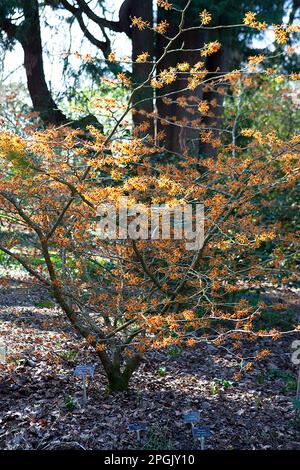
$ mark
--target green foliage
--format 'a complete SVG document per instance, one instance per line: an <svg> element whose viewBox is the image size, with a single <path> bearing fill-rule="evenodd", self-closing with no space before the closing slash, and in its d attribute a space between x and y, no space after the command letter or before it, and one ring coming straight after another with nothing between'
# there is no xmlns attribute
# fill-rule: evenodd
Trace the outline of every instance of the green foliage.
<svg viewBox="0 0 300 470"><path fill-rule="evenodd" d="M257 330L264 330L278 329L283 331L287 331L293 328L295 324L296 316L294 312L288 309L278 311L274 311L266 309L262 312L260 316L255 322L255 326Z"/></svg>
<svg viewBox="0 0 300 470"><path fill-rule="evenodd" d="M239 2L238 9L236 0L193 0L190 8L189 21L189 25L194 26L199 25L199 11L206 9L212 14L212 19L211 26L226 25L243 25L243 20L245 13L249 11L256 12L260 21L264 21L270 24L282 24L288 8L288 2L285 0L266 0L262 1L252 0L246 0ZM226 61L230 62L231 66L238 66L242 58L247 54L255 51L254 38L263 40L265 33L254 29L241 26L238 31L238 34L229 29L225 29L220 32L212 30L207 32L207 40L221 39L223 46L231 49L224 53L227 57ZM159 15L163 18L169 19L174 17L174 12L167 12L159 10ZM186 5L186 0L177 0L171 3L180 10ZM287 59L285 64L286 68L290 68L291 58ZM297 59L299 64L299 56Z"/></svg>
<svg viewBox="0 0 300 470"><path fill-rule="evenodd" d="M164 450L174 450L174 445L172 439L171 433L166 427L162 427L157 425L153 425L147 432L147 437L145 442L143 446L143 450L157 450L155 451Z"/></svg>
<svg viewBox="0 0 300 470"><path fill-rule="evenodd" d="M210 385L210 389L211 393L213 396L217 395L222 391L224 391L230 388L234 385L234 382L231 381L226 379L218 378L214 378L214 379Z"/></svg>
<svg viewBox="0 0 300 470"><path fill-rule="evenodd" d="M262 131L265 133L275 130L279 138L284 140L289 138L300 130L300 124L299 93L296 83L287 79L280 81L266 75L261 74L252 81L251 87L248 88L241 85L236 94L227 95L224 100L223 118L226 123L238 116L236 135L238 144L242 145L246 142L244 138L240 136L240 130L244 128L249 128Z"/></svg>
<svg viewBox="0 0 300 470"><path fill-rule="evenodd" d="M256 396L255 399L255 403L257 408L262 408L263 406L263 401L261 397L260 396Z"/></svg>
<svg viewBox="0 0 300 470"><path fill-rule="evenodd" d="M74 349L68 349L70 350L65 350L58 353L59 356L64 360L70 363L75 363L78 354L78 350Z"/></svg>
<svg viewBox="0 0 300 470"><path fill-rule="evenodd" d="M236 119L236 143L243 147L247 141L240 134L241 129L250 128L264 133L273 132L282 140L287 139L300 131L300 121L299 92L295 83L287 80L278 81L265 75L255 79L255 91L241 87L236 94L226 97L224 104L224 126ZM280 223L283 231L292 230L297 233L300 227L298 212L300 201L300 187L298 181L289 189L283 192L274 187L269 193L266 201L260 195L255 202L260 210L260 215L265 225L276 223ZM300 265L300 256L290 252L289 246L282 246L280 249L283 256L284 269L292 269ZM258 262L267 260L272 250L272 241L261 246L256 252ZM279 268L276 281L281 285L283 276ZM264 210L264 201L271 202L271 209L266 204ZM253 213L253 220L259 214Z"/></svg>
<svg viewBox="0 0 300 470"><path fill-rule="evenodd" d="M292 400L293 405L294 407L297 411L300 410L300 402L295 396Z"/></svg>
<svg viewBox="0 0 300 470"><path fill-rule="evenodd" d="M245 0L240 2L237 9L237 5L236 0L194 0L190 8L191 14L191 21L196 25L199 20L199 11L206 9L213 15L212 25L224 25L241 24L245 13L250 10L251 11L257 12L261 20L271 23L281 23L283 19L285 0L266 0L262 1L252 0ZM178 0L171 2L177 9L183 9L186 4L186 0ZM247 39L254 34L258 34L258 31L249 31L247 35Z"/></svg>
<svg viewBox="0 0 300 470"><path fill-rule="evenodd" d="M175 359L176 358L182 353L183 349L180 347L174 346L172 346L168 348L168 354L170 357Z"/></svg>
<svg viewBox="0 0 300 470"><path fill-rule="evenodd" d="M219 384L221 388L226 389L231 387L232 385L233 387L234 382L231 381L226 379L221 379L215 378L214 381L218 384Z"/></svg>
<svg viewBox="0 0 300 470"><path fill-rule="evenodd" d="M42 301L35 304L36 307L41 308L46 308L50 309L54 307L55 307L55 303L49 299Z"/></svg>
<svg viewBox="0 0 300 470"><path fill-rule="evenodd" d="M297 387L297 383L295 378L292 373L282 370L275 368L270 368L267 373L268 378L271 380L276 380L278 379L282 381L284 385L282 390L286 393L293 391L296 391Z"/></svg>
<svg viewBox="0 0 300 470"><path fill-rule="evenodd" d="M271 23L281 23L283 18L284 10L285 0L266 0L262 1L252 0L245 0L240 2L238 9L236 0L195 0L195 6L198 10L207 9L212 13L215 19L214 24L241 24L244 14L248 11L257 12L261 20Z"/></svg>
<svg viewBox="0 0 300 470"><path fill-rule="evenodd" d="M0 265L1 267L6 268L10 266L19 266L19 265L18 261L14 260L12 257L5 253L0 251Z"/></svg>
<svg viewBox="0 0 300 470"><path fill-rule="evenodd" d="M69 91L68 90L66 104L64 110L66 113L72 115L76 119L83 115L89 114L95 116L104 127L105 132L110 132L115 121L111 118L113 111L113 103L108 111L104 109L104 104L101 105L102 100L111 101L112 104L115 99L119 103L127 103L129 91L123 87L115 86L108 81L102 81L94 87L80 88L79 90L77 86L72 87ZM119 112L114 112L114 118L120 117Z"/></svg>
<svg viewBox="0 0 300 470"><path fill-rule="evenodd" d="M296 320L296 314L290 307L283 304L281 309L273 308L274 300L268 300L268 298L261 290L246 289L242 289L237 292L229 293L224 296L227 306L227 310L230 311L230 305L237 304L241 299L247 300L249 306L258 308L261 302L265 305L260 307L260 313L254 321L253 324L255 331L264 330L278 329L282 331L287 331L294 328Z"/></svg>
<svg viewBox="0 0 300 470"><path fill-rule="evenodd" d="M62 260L60 256L54 252L52 252L51 255L51 260L56 269L60 269L59 270L62 268ZM43 258L40 254L40 256L29 256L28 259L29 259L31 264L35 267L39 266L43 264Z"/></svg>
<svg viewBox="0 0 300 470"><path fill-rule="evenodd" d="M67 411L73 411L77 406L77 400L73 397L70 395L66 395L64 403L65 407Z"/></svg>
<svg viewBox="0 0 300 470"><path fill-rule="evenodd" d="M219 393L219 389L218 385L214 382L213 381L210 385L210 391L212 396L218 395Z"/></svg>
<svg viewBox="0 0 300 470"><path fill-rule="evenodd" d="M256 378L256 384L259 385L263 385L265 383L265 379L264 374L262 374L260 373Z"/></svg>
<svg viewBox="0 0 300 470"><path fill-rule="evenodd" d="M165 377L167 373L167 371L166 367L159 367L157 370L157 374L161 377Z"/></svg>

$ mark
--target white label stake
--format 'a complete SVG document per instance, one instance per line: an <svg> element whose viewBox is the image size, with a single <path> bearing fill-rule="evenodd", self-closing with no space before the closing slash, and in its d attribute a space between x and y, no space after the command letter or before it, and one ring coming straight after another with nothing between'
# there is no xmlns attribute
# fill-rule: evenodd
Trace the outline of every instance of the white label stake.
<svg viewBox="0 0 300 470"><path fill-rule="evenodd" d="M87 402L87 384L86 380L87 378L86 374L84 374L82 375L83 391L83 404L85 405Z"/></svg>
<svg viewBox="0 0 300 470"><path fill-rule="evenodd" d="M81 377L82 381L83 391L83 404L85 405L87 401L87 376L89 376L93 378L96 365L96 364L85 364L81 365L77 365L75 368L74 373L75 377Z"/></svg>
<svg viewBox="0 0 300 470"><path fill-rule="evenodd" d="M6 360L6 345L1 343L0 346L0 362L1 364L5 364Z"/></svg>
<svg viewBox="0 0 300 470"><path fill-rule="evenodd" d="M200 440L200 446L201 450L204 450L205 446L205 437L210 437L212 434L208 426L196 427L196 425L193 429L193 435L196 440L197 438L199 442Z"/></svg>

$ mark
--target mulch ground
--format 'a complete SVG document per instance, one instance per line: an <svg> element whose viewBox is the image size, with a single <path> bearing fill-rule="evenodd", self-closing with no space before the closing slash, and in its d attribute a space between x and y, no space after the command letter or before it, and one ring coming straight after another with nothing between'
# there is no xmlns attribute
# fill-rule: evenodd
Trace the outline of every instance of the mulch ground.
<svg viewBox="0 0 300 470"><path fill-rule="evenodd" d="M239 370L240 362L225 350L203 345L185 351L175 357L163 351L149 353L138 371L134 374L129 391L108 396L106 392L106 381L99 363L96 368L94 379L88 386L88 402L86 406L81 405L81 383L74 375L74 366L79 363L92 363L98 360L89 347L75 335L56 306L49 305L49 294L40 287L32 285L28 278L8 277L0 288L0 343L5 342L8 349L7 361L0 370L0 449L104 449L108 450L145 448L153 450L195 449L199 445L192 439L190 426L183 423L182 414L190 410L201 410L201 424L209 426L214 434L205 442L209 449L300 449L300 426L292 402L294 396L297 371L291 360L291 344L295 337L285 337L275 342L264 339L264 346L272 349L272 354L239 381L233 381L234 374ZM141 444L137 442L134 434L128 432L128 424L141 421L148 424L148 431L143 435ZM295 308L299 308L293 293L288 293ZM250 354L255 353L257 345L252 344Z"/></svg>

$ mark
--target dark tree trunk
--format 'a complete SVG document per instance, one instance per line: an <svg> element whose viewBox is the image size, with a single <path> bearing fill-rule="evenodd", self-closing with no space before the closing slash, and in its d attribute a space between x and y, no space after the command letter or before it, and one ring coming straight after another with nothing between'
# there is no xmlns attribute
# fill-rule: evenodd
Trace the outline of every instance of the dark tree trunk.
<svg viewBox="0 0 300 470"><path fill-rule="evenodd" d="M156 106L158 114L157 126L158 132L165 132L164 142L167 149L171 152L182 154L187 151L193 155L202 157L208 155L212 156L216 155L216 149L209 144L203 144L199 139L199 127L214 128L214 134L217 139L221 134L217 131L221 126L221 118L223 107L223 96L217 93L213 87L207 91L205 87L199 86L194 90L186 90L187 78L183 74L172 84L164 87L157 92ZM183 32L170 48L175 51L166 55L159 65L158 73L162 70L174 67L181 62L187 62L192 66L199 61L203 61L208 72L205 80L213 78L229 70L233 63L233 56L235 52L231 50L231 36L225 30L220 38L218 32L210 32L201 29ZM169 37L173 37L178 32L179 16L173 10L168 11L158 8L158 22L165 18L170 25L167 32ZM221 51L205 58L200 55L199 50L204 44L218 39L222 45ZM197 109L197 101L192 101L193 97L211 103L212 99L216 101L216 107L210 107L209 115L201 116ZM156 58L161 56L168 41L162 35L157 35L156 50ZM192 4L187 12L183 28L194 26L195 15ZM191 106L182 107L175 102L178 97L182 97ZM172 104L168 104L161 96L171 92ZM178 0L177 5L182 9L186 4L185 0ZM222 24L222 18L218 18L218 24ZM190 51L184 53L180 48L183 48Z"/></svg>
<svg viewBox="0 0 300 470"><path fill-rule="evenodd" d="M137 28L133 28L132 33L132 57L133 65L132 70L134 86L138 86L146 82L153 66L151 63L147 64L143 63L136 63L136 59L138 55L144 52L148 52L149 56L148 61L153 61L154 41L153 31L148 29L141 31ZM146 131L152 135L153 135L153 119L145 118L148 115L153 114L153 90L148 82L148 86L142 88L135 93L134 97L135 109L137 112L133 114L133 120L135 127L145 120L150 122L150 128ZM146 21L153 27L153 4L152 0L147 0L145 1L133 1L132 16L142 17Z"/></svg>
<svg viewBox="0 0 300 470"><path fill-rule="evenodd" d="M26 72L28 88L34 109L39 113L43 121L47 124L60 124L67 121L66 117L58 108L52 97L46 82L43 63L43 58L38 0L27 0L23 2L23 8L25 19L18 33L18 37L22 45L24 52L24 63Z"/></svg>
<svg viewBox="0 0 300 470"><path fill-rule="evenodd" d="M151 27L153 26L153 0L125 0L120 9L119 15L121 29L132 39L132 75L133 89L138 87L142 84L146 82L153 67L152 63L154 54L154 35L153 31L147 28L141 31L136 27L131 27L131 19L134 17L139 17L148 22ZM148 121L150 126L145 133L153 135L154 130L152 113L154 109L153 106L153 90L149 84L139 89L134 94L133 101L134 109L133 118L134 128L143 122ZM137 56L147 51L149 56L146 63L136 63Z"/></svg>
<svg viewBox="0 0 300 470"><path fill-rule="evenodd" d="M129 384L129 377L124 376L123 374L118 371L113 370L109 375L108 373L108 392L111 393L118 392L122 392L128 390Z"/></svg>
<svg viewBox="0 0 300 470"><path fill-rule="evenodd" d="M200 86L195 90L186 90L187 83L187 75L181 74L179 80L157 91L157 95L156 106L158 115L157 128L158 133L164 132L165 136L164 141L166 149L171 152L182 154L186 151L190 151L194 154L198 154L198 140L199 132L195 123L194 127L190 123L191 120L199 120L200 116L197 110L196 104L188 100L192 97L202 98L202 90ZM199 51L184 52L182 51L175 51L166 55L159 65L157 73L170 67L174 67L181 62L187 62L192 65L200 61ZM171 49L195 49L201 47L205 41L206 32L194 30L182 33L178 39L172 44ZM178 31L178 25L181 17L172 10L168 12L158 8L158 23L162 20L166 19L169 24L167 35L173 37ZM168 42L163 36L157 34L156 53L157 58L161 57ZM194 19L190 11L188 11L186 17L184 25L185 28L191 26ZM186 107L181 106L176 102L177 98L184 98L191 105ZM168 104L161 96L169 93L172 100L172 104ZM182 2L182 7L184 6L186 2ZM184 124L189 121L188 125Z"/></svg>
<svg viewBox="0 0 300 470"><path fill-rule="evenodd" d="M116 352L112 356L110 368L107 373L108 383L108 389L109 393L118 392L127 390L129 386L129 382L133 373L138 367L142 361L142 357L138 354L134 354L126 360L122 371L121 368L121 354Z"/></svg>

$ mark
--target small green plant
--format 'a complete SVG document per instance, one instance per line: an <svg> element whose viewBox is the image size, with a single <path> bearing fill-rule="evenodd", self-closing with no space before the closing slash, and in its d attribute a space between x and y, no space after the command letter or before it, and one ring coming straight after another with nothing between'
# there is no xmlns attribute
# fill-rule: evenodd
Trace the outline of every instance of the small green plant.
<svg viewBox="0 0 300 470"><path fill-rule="evenodd" d="M1 252L0 253L0 266L3 266L1 267L6 268L12 266L18 266L18 262L5 253Z"/></svg>
<svg viewBox="0 0 300 470"><path fill-rule="evenodd" d="M176 358L177 357L182 353L183 349L184 348L173 346L171 346L168 351L168 355L173 358Z"/></svg>
<svg viewBox="0 0 300 470"><path fill-rule="evenodd" d="M168 428L157 425L153 425L148 429L146 440L142 448L145 450L174 450L174 445L171 434Z"/></svg>
<svg viewBox="0 0 300 470"><path fill-rule="evenodd" d="M286 381L295 380L293 374L287 371L284 371L280 369L276 368L270 368L267 373L268 377L271 379L280 379L284 381Z"/></svg>
<svg viewBox="0 0 300 470"><path fill-rule="evenodd" d="M75 363L78 354L78 350L74 349L70 349L68 350L60 351L58 354L59 357L64 360L71 363Z"/></svg>
<svg viewBox="0 0 300 470"><path fill-rule="evenodd" d="M218 394L220 390L220 389L217 383L216 382L212 382L210 385L210 387L211 395L216 396L214 395L218 395Z"/></svg>
<svg viewBox="0 0 300 470"><path fill-rule="evenodd" d="M159 367L157 370L157 374L161 377L165 377L167 373L167 371L166 367Z"/></svg>
<svg viewBox="0 0 300 470"><path fill-rule="evenodd" d="M210 385L210 390L212 395L216 395L220 393L220 391L223 391L233 386L234 384L234 382L230 381L230 380L218 378L214 378L211 384Z"/></svg>
<svg viewBox="0 0 300 470"><path fill-rule="evenodd" d="M69 411L73 411L77 406L77 402L75 398L70 395L66 395L64 403L65 404L65 408Z"/></svg>
<svg viewBox="0 0 300 470"><path fill-rule="evenodd" d="M263 406L263 401L261 397L257 396L255 398L255 403L257 408L262 408Z"/></svg>
<svg viewBox="0 0 300 470"><path fill-rule="evenodd" d="M221 387L225 389L229 388L233 386L234 382L231 381L226 379L215 379L221 386Z"/></svg>
<svg viewBox="0 0 300 470"><path fill-rule="evenodd" d="M265 381L265 378L263 374L259 374L256 378L256 384L259 385L263 385Z"/></svg>
<svg viewBox="0 0 300 470"><path fill-rule="evenodd" d="M276 380L277 379L281 380L284 384L283 388L283 392L288 393L286 392L296 391L297 387L297 383L295 378L292 373L275 368L270 368L267 373L268 377L272 380Z"/></svg>
<svg viewBox="0 0 300 470"><path fill-rule="evenodd" d="M295 380L293 379L289 381L288 381L283 388L283 392L286 393L292 392L296 391L297 385Z"/></svg>
<svg viewBox="0 0 300 470"><path fill-rule="evenodd" d="M47 300L46 300L36 303L35 306L39 308L53 308L55 305L55 303L49 299Z"/></svg>

